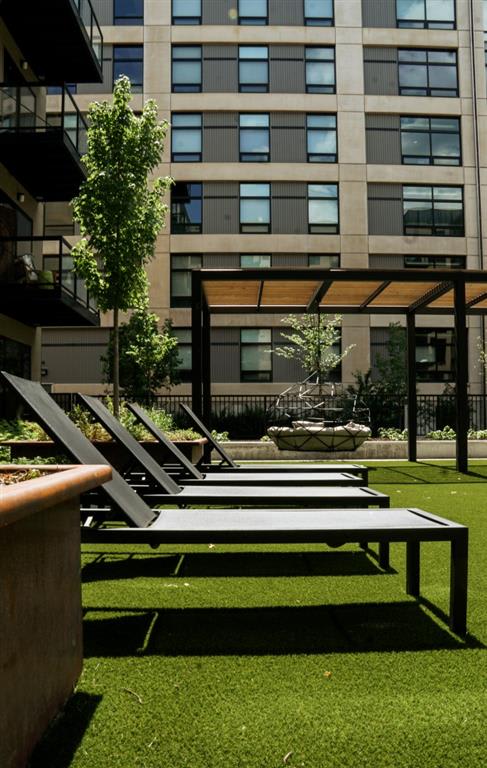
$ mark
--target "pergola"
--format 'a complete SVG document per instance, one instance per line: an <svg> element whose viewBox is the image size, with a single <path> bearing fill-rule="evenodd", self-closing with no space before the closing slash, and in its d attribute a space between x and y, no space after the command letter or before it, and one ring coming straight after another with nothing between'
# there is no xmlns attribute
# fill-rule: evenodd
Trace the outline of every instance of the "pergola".
<svg viewBox="0 0 487 768"><path fill-rule="evenodd" d="M468 403L467 314L482 315L487 314L487 272L474 270L374 269L322 269L308 268L228 269L202 269L192 271L192 404L195 411L207 420L211 411L210 324L211 314L300 314L319 311L343 314L405 314L407 323L408 402L408 457L411 462L417 459L417 410L415 340L415 315L454 315L456 358L456 464L459 471L466 472L468 468L468 430L469 422Z"/></svg>

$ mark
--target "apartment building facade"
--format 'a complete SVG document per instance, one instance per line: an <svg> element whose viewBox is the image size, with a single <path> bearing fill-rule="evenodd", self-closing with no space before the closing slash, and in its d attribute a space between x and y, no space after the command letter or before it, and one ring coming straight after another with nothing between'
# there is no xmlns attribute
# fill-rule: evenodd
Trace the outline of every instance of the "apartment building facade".
<svg viewBox="0 0 487 768"><path fill-rule="evenodd" d="M171 124L160 174L174 177L167 226L158 239L155 258L149 267L151 308L163 319L170 316L180 340L183 383L191 369L190 320L191 268L314 267L484 268L487 148L487 111L484 36L487 26L484 0L144 0L92 0L104 37L103 83L70 88L82 113L93 99L109 98L116 77L123 73L132 77L135 111L150 97L157 99L161 117ZM304 376L299 365L269 353L282 342L285 325L278 316L219 315L212 329L212 376L214 393L275 393ZM44 380L59 390L101 391L101 356L106 346L110 317L97 329L56 328L43 332ZM423 392L440 392L454 377L454 343L450 318L419 317L417 335L418 378ZM401 317L355 315L343 317L343 346L356 345L335 375L350 384L355 370L366 371L386 349L389 322L402 322ZM471 392L481 392L484 384L477 358L477 338L484 336L481 319L469 319L469 375ZM45 232L76 236L65 204L46 204ZM60 96L48 95L48 112L56 115ZM64 364L68 348L73 358L68 370ZM189 391L185 382L174 391Z"/></svg>
<svg viewBox="0 0 487 768"><path fill-rule="evenodd" d="M81 158L86 137L86 124L69 92L62 86L62 82L87 82L102 79L102 33L89 0L75 3L70 0L57 0L51 4L51 14L46 14L43 5L31 0L4 0L0 7L0 367L15 374L39 380L42 376L41 327L72 326L96 327L99 322L98 312L90 299L82 282L73 277L69 243L60 236L46 238L44 232L44 208L47 200L54 204L68 201L77 191L84 175ZM47 86L54 85L59 99L57 114L49 115L46 108ZM12 411L12 401L0 384L0 417Z"/></svg>

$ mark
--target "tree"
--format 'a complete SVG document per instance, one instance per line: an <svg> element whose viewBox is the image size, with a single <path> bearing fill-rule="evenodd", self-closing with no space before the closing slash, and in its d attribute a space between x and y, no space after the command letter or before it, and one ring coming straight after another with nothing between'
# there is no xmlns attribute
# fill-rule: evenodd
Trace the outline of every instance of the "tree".
<svg viewBox="0 0 487 768"><path fill-rule="evenodd" d="M407 397L407 367L406 336L405 329L398 323L390 323L388 327L389 332L386 355L379 355L376 360L376 367L379 374L381 390L383 394L403 397Z"/></svg>
<svg viewBox="0 0 487 768"><path fill-rule="evenodd" d="M139 402L145 400L163 386L168 388L179 381L178 368L180 361L178 350L178 341L172 330L171 320L165 320L162 331L159 328L159 319L156 314L150 312L147 304L135 310L127 323L121 323L119 330L119 361L120 385L125 397ZM106 357L102 358L104 366L105 381L112 381L114 361L114 334L112 331Z"/></svg>
<svg viewBox="0 0 487 768"><path fill-rule="evenodd" d="M342 351L338 351L341 338L341 316L337 315L331 317L317 313L299 316L293 315L283 318L282 322L293 329L292 333L280 333L284 338L289 341L290 345L274 348L273 353L288 359L297 359L309 374L316 373L319 384L324 383L329 376L330 371L337 367L355 345L350 345Z"/></svg>
<svg viewBox="0 0 487 768"><path fill-rule="evenodd" d="M119 312L143 306L147 293L147 277L144 267L153 256L156 238L164 224L167 207L161 200L172 181L168 178L156 178L149 183L148 176L161 161L167 124L158 121L157 106L153 99L146 103L140 116L136 117L130 107L131 95L130 79L122 75L115 83L112 102L93 103L89 110L88 148L84 160L88 176L81 186L79 194L72 202L75 220L79 222L82 238L73 249L75 271L85 280L88 289L102 311L113 310L113 399L115 416L119 414Z"/></svg>

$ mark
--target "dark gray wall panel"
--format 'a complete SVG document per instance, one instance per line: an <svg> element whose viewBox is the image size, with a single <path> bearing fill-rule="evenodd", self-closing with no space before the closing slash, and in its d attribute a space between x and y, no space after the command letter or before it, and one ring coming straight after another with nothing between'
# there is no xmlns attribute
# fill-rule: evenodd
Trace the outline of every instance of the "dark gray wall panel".
<svg viewBox="0 0 487 768"><path fill-rule="evenodd" d="M110 330L103 328L75 330L55 329L43 331L42 346L42 358L47 372L46 381L60 383L101 383L103 376L103 368L100 357L106 354ZM69 365L65 364L69 357Z"/></svg>
<svg viewBox="0 0 487 768"><path fill-rule="evenodd" d="M402 255L390 254L371 254L369 257L369 268L385 269L383 268L398 269L404 267L404 258Z"/></svg>
<svg viewBox="0 0 487 768"><path fill-rule="evenodd" d="M90 94L101 93L108 94L112 93L113 87L113 46L111 45L104 44L103 49L103 60L102 65L103 79L102 83L81 83L77 85L77 94Z"/></svg>
<svg viewBox="0 0 487 768"><path fill-rule="evenodd" d="M236 4L235 0L202 0L202 24L218 25L237 24L237 17L235 13Z"/></svg>
<svg viewBox="0 0 487 768"><path fill-rule="evenodd" d="M307 162L306 142L305 115L296 113L271 113L271 158L272 162Z"/></svg>
<svg viewBox="0 0 487 768"><path fill-rule="evenodd" d="M403 227L402 186L398 184L368 184L368 231L369 235L403 235Z"/></svg>
<svg viewBox="0 0 487 768"><path fill-rule="evenodd" d="M366 117L366 140L367 162L374 164L401 164L400 118L396 115L386 115L368 114Z"/></svg>
<svg viewBox="0 0 487 768"><path fill-rule="evenodd" d="M365 93L369 95L398 95L399 91L398 81L397 50L389 48L364 48L364 73Z"/></svg>
<svg viewBox="0 0 487 768"><path fill-rule="evenodd" d="M276 93L305 93L305 85L304 50L303 46L274 45L269 48L270 62L270 73L269 77L270 81L270 91Z"/></svg>
<svg viewBox="0 0 487 768"><path fill-rule="evenodd" d="M238 185L231 183L205 183L203 193L204 197L203 202L203 233L208 234L235 234L239 232L239 198Z"/></svg>
<svg viewBox="0 0 487 768"><path fill-rule="evenodd" d="M297 25L302 26L304 22L303 6L304 4L302 0L268 0L269 25Z"/></svg>
<svg viewBox="0 0 487 768"><path fill-rule="evenodd" d="M215 253L211 254L203 254L203 268L215 269L240 268L240 259L238 254L229 253Z"/></svg>
<svg viewBox="0 0 487 768"><path fill-rule="evenodd" d="M395 0L362 0L362 23L363 27L371 27L396 28L396 5Z"/></svg>
<svg viewBox="0 0 487 768"><path fill-rule="evenodd" d="M287 267L298 266L303 267L307 266L308 260L306 254L293 254L274 253L272 256L272 266L279 267Z"/></svg>
<svg viewBox="0 0 487 768"><path fill-rule="evenodd" d="M273 372L273 381L287 383L296 383L302 381L307 375L300 362L294 359L289 360L276 354L272 354ZM289 345L289 341L282 336L282 332L280 328L272 328L272 336L273 346L285 346ZM290 328L286 330L292 332Z"/></svg>
<svg viewBox="0 0 487 768"><path fill-rule="evenodd" d="M307 218L307 188L306 184L296 183L288 183L274 182L272 186L272 232L278 234L302 234L307 233L308 229Z"/></svg>
<svg viewBox="0 0 487 768"><path fill-rule="evenodd" d="M228 45L203 45L203 80L202 84L203 92L236 92L238 89L238 51L236 46Z"/></svg>
<svg viewBox="0 0 487 768"><path fill-rule="evenodd" d="M100 26L108 25L113 25L113 0L92 0L92 6Z"/></svg>
<svg viewBox="0 0 487 768"><path fill-rule="evenodd" d="M203 162L239 162L238 114L229 112L216 112L203 114L203 123L204 127L203 136Z"/></svg>
<svg viewBox="0 0 487 768"><path fill-rule="evenodd" d="M231 382L235 383L240 381L240 330L236 327L219 328L211 328L211 362L212 380L215 382Z"/></svg>

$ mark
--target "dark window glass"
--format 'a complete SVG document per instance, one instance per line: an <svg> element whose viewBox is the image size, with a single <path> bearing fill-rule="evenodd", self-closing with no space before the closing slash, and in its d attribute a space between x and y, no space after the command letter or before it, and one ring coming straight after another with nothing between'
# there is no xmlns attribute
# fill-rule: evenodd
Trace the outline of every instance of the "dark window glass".
<svg viewBox="0 0 487 768"><path fill-rule="evenodd" d="M202 185L199 183L190 183L178 182L172 187L171 204L171 230L173 234L188 234L201 233L202 229Z"/></svg>
<svg viewBox="0 0 487 768"><path fill-rule="evenodd" d="M461 269L465 268L466 260L464 256L422 255L408 255L404 257L404 267L407 268L442 269Z"/></svg>
<svg viewBox="0 0 487 768"><path fill-rule="evenodd" d="M335 115L315 114L308 114L306 119L307 135L307 156L308 162L337 162L337 124Z"/></svg>
<svg viewBox="0 0 487 768"><path fill-rule="evenodd" d="M268 92L269 88L268 46L239 46L239 92Z"/></svg>
<svg viewBox="0 0 487 768"><path fill-rule="evenodd" d="M267 0L238 0L238 4L239 24L244 25L266 25L268 22L268 15Z"/></svg>
<svg viewBox="0 0 487 768"><path fill-rule="evenodd" d="M192 285L191 271L195 268L201 268L202 264L202 258L201 254L178 254L171 257L171 307L175 308L180 307L191 307Z"/></svg>
<svg viewBox="0 0 487 768"><path fill-rule="evenodd" d="M29 346L0 335L0 369L17 376L27 379L31 379L31 349ZM12 414L16 413L18 406L18 400L11 388L0 381L0 418L12 418Z"/></svg>
<svg viewBox="0 0 487 768"><path fill-rule="evenodd" d="M201 114L185 113L173 113L171 120L171 132L172 162L200 162L202 149L202 121Z"/></svg>
<svg viewBox="0 0 487 768"><path fill-rule="evenodd" d="M398 51L399 71L399 90L401 95L457 97L458 93L457 58L456 51L444 50L427 50L406 49Z"/></svg>
<svg viewBox="0 0 487 768"><path fill-rule="evenodd" d="M444 382L453 381L455 377L455 354L454 333L453 329L441 329L423 328L416 330L416 358L417 380L428 382Z"/></svg>
<svg viewBox="0 0 487 768"><path fill-rule="evenodd" d="M435 165L461 165L460 122L458 118L446 118L410 116L401 118L401 134L402 162L406 164Z"/></svg>
<svg viewBox="0 0 487 768"><path fill-rule="evenodd" d="M268 162L270 158L269 119L269 114L257 113L259 114L240 114L239 120L240 162Z"/></svg>
<svg viewBox="0 0 487 768"><path fill-rule="evenodd" d="M172 92L200 92L202 79L201 46L173 46L172 51Z"/></svg>
<svg viewBox="0 0 487 768"><path fill-rule="evenodd" d="M314 26L333 26L334 17L333 16L333 0L304 0L304 13L305 25Z"/></svg>
<svg viewBox="0 0 487 768"><path fill-rule="evenodd" d="M447 236L464 237L463 189L459 187L403 186L404 234L415 235Z"/></svg>
<svg viewBox="0 0 487 768"><path fill-rule="evenodd" d="M335 93L335 49L331 47L307 47L305 53L306 92L310 93Z"/></svg>
<svg viewBox="0 0 487 768"><path fill-rule="evenodd" d="M241 382L268 382L272 381L272 334L271 329L264 329L250 328L240 330L240 356L241 378Z"/></svg>
<svg viewBox="0 0 487 768"><path fill-rule="evenodd" d="M178 329L174 328L173 331L178 340L178 345L177 349L180 362L179 361L178 371L181 382L190 382L192 373L192 357L191 334L191 329L187 328L182 328Z"/></svg>
<svg viewBox="0 0 487 768"><path fill-rule="evenodd" d="M311 233L320 233L325 234L338 233L338 184L308 184L308 231Z"/></svg>
<svg viewBox="0 0 487 768"><path fill-rule="evenodd" d="M122 75L129 76L131 83L133 92L142 92L143 88L143 46L139 45L135 46L118 46L113 46L113 76L114 82Z"/></svg>
<svg viewBox="0 0 487 768"><path fill-rule="evenodd" d="M266 233L270 232L270 184L266 183L242 183L240 186L240 231L243 233Z"/></svg>
<svg viewBox="0 0 487 768"><path fill-rule="evenodd" d="M114 25L138 25L143 24L143 0L114 0Z"/></svg>
<svg viewBox="0 0 487 768"><path fill-rule="evenodd" d="M201 24L201 0L172 0L172 25L197 25Z"/></svg>
<svg viewBox="0 0 487 768"><path fill-rule="evenodd" d="M240 268L269 268L271 265L271 254L240 254Z"/></svg>
<svg viewBox="0 0 487 768"><path fill-rule="evenodd" d="M444 29L454 29L456 25L455 20L455 0L396 0L396 9L397 23L398 27L417 28Z"/></svg>

